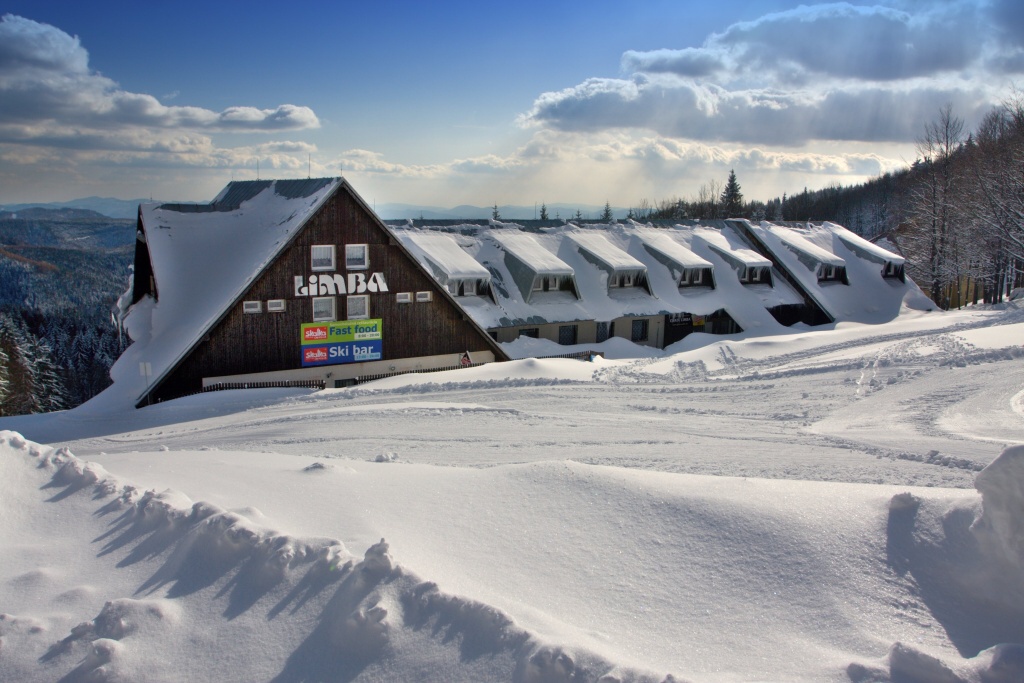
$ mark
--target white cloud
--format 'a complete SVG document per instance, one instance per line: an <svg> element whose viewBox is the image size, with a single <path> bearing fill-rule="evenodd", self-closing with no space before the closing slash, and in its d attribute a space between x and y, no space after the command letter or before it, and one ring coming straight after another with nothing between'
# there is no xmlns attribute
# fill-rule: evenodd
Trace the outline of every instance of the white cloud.
<svg viewBox="0 0 1024 683"><path fill-rule="evenodd" d="M319 119L309 107L284 104L272 109L238 106L218 112L199 107L162 105L153 95L124 91L115 81L88 69L88 54L77 39L52 26L9 14L0 19L0 140L18 139L21 143L55 144L55 140L65 141L73 147L81 147L83 142L74 143L76 137L97 142L110 139L102 131L138 128L157 134L161 131L173 131L174 136L184 130L214 132L226 131L269 132L315 128L319 126ZM56 127L64 128L66 133L56 136L48 133L34 141L30 134L35 130L49 131Z"/></svg>
<svg viewBox="0 0 1024 683"><path fill-rule="evenodd" d="M972 125L1000 99L997 79L984 76L986 68L1001 74L1024 73L1024 53L997 44L992 18L1000 14L1024 23L1019 1L997 0L991 12L975 2L934 3L906 9L838 3L801 7L733 25L709 37L701 47L625 52L621 66L632 73L623 78L591 78L575 86L538 95L531 110L519 117L520 124L564 131L643 130L685 139L773 145L803 145L815 140L893 142L912 141L945 103L952 103L955 111Z"/></svg>

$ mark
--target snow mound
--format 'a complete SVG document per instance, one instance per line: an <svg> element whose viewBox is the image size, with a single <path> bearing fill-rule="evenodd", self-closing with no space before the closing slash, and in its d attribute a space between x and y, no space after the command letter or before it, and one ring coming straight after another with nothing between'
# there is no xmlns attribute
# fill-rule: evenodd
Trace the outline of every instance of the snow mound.
<svg viewBox="0 0 1024 683"><path fill-rule="evenodd" d="M92 507L95 520L106 518L106 531L95 539L101 557L118 557L117 570L148 564L156 569L129 597L110 598L93 618L70 627L34 659L44 668L31 670L32 657L26 634L46 634L46 621L29 616L0 615L0 643L17 636L16 664L0 662L0 678L15 670L21 680L53 680L107 683L148 680L273 680L277 681L350 680L367 668L375 670L374 680L407 680L430 661L442 662L457 680L511 680L521 683L567 683L589 681L652 683L675 680L616 665L589 651L550 643L516 625L504 612L477 601L448 594L395 563L384 538L369 547L360 561L334 539L300 539L252 522L257 511L232 512L172 490L141 490L112 476L96 464L80 460L65 448L56 450L34 444L13 432L0 432L0 458L18 452L49 480L42 488L61 489L47 502ZM320 614L316 619L298 618L287 628L298 631L297 647L275 660L269 628L319 597ZM259 603L273 603L271 596L279 598L262 619L235 630L230 625ZM51 572L41 570L22 575L22 581L46 582ZM387 673L397 660L402 669ZM196 649L214 652L196 657ZM118 590L113 582L104 591ZM333 596L323 592L333 585Z"/></svg>
<svg viewBox="0 0 1024 683"><path fill-rule="evenodd" d="M914 580L924 605L943 627L964 659L944 657L904 641L892 644L884 666L880 667L854 662L846 671L854 683L886 681L913 683L1004 683L1024 681L1024 631L1024 447L1009 447L976 477L976 487L982 497L981 506L977 502L940 505L905 492L892 497L889 508L887 551L890 567L899 575Z"/></svg>
<svg viewBox="0 0 1024 683"><path fill-rule="evenodd" d="M975 486L982 496L983 514L971 529L978 535L990 539L993 546L1019 575L1024 574L1024 446L1014 446L1006 449L976 477Z"/></svg>

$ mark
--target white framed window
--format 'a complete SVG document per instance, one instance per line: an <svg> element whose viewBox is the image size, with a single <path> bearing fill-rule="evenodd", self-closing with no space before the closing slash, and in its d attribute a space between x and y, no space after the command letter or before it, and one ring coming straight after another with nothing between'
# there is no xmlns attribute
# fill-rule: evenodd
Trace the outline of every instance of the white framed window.
<svg viewBox="0 0 1024 683"><path fill-rule="evenodd" d="M312 297L313 322L329 321L333 321L337 319L336 314L336 297Z"/></svg>
<svg viewBox="0 0 1024 683"><path fill-rule="evenodd" d="M533 291L543 291L544 287L545 279L544 277L536 277L534 281Z"/></svg>
<svg viewBox="0 0 1024 683"><path fill-rule="evenodd" d="M473 296L477 294L477 282L474 280L467 280L464 282L463 293L464 296Z"/></svg>
<svg viewBox="0 0 1024 683"><path fill-rule="evenodd" d="M262 312L262 301L243 301L243 314L258 314Z"/></svg>
<svg viewBox="0 0 1024 683"><path fill-rule="evenodd" d="M345 266L347 270L364 270L369 269L369 257L367 244L352 244L345 247L345 257L346 261Z"/></svg>
<svg viewBox="0 0 1024 683"><path fill-rule="evenodd" d="M455 280L450 280L446 286L449 292L454 296L459 296L459 282Z"/></svg>
<svg viewBox="0 0 1024 683"><path fill-rule="evenodd" d="M275 313L280 312L284 312L286 309L286 300L282 299L276 299L272 300L267 300L267 311Z"/></svg>
<svg viewBox="0 0 1024 683"><path fill-rule="evenodd" d="M396 303L412 303L412 292L400 292L396 294Z"/></svg>
<svg viewBox="0 0 1024 683"><path fill-rule="evenodd" d="M416 302L428 302L432 301L432 291L417 291L415 297Z"/></svg>
<svg viewBox="0 0 1024 683"><path fill-rule="evenodd" d="M336 256L335 245L311 245L311 269L314 271L331 271L336 270Z"/></svg>
<svg viewBox="0 0 1024 683"><path fill-rule="evenodd" d="M351 320L360 319L366 319L370 317L369 310L369 295L351 295L346 297L346 305L347 319Z"/></svg>

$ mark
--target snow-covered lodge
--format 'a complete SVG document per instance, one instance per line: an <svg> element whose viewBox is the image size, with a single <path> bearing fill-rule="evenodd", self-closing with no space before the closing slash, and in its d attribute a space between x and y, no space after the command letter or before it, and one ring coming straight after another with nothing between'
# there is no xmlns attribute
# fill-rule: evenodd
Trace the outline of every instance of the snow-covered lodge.
<svg viewBox="0 0 1024 683"><path fill-rule="evenodd" d="M791 226L728 220L661 225L626 223L580 225L533 222L503 223L492 221L390 221L393 233L424 264L429 264L440 283L456 280L465 266L445 268L455 253L469 258L488 272L473 293L459 292L456 299L465 311L498 342L507 343L522 337L542 338L565 345L599 344L614 336L642 345L664 348L695 332L727 334L748 330L768 332L780 325L816 325L842 320L881 322L895 317L909 286L903 277L902 258L834 224Z"/></svg>
<svg viewBox="0 0 1024 683"><path fill-rule="evenodd" d="M506 360L505 352L458 303L446 287L408 251L343 178L318 179L232 182L209 204L143 204L139 211L133 285L123 324L134 342L111 370L116 384L135 386L136 405L178 397L224 383L339 386L361 376ZM483 269L472 269L457 272L467 283Z"/></svg>
<svg viewBox="0 0 1024 683"><path fill-rule="evenodd" d="M340 386L368 376L505 360L519 337L546 339L562 345L596 345L615 337L662 349L692 334L768 333L782 325L827 323L838 320L881 322L894 318L908 289L900 257L833 224L793 226L735 220L657 226L632 222L595 225L484 221L382 222L343 178L232 182L209 204L150 204L140 206L133 283L124 324L134 343L113 368L115 382L134 384L137 406L227 384Z"/></svg>

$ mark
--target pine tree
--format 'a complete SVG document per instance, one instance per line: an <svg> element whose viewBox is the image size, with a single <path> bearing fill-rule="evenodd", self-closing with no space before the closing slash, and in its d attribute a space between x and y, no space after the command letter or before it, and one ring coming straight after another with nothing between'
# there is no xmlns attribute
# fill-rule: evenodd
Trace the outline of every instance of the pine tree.
<svg viewBox="0 0 1024 683"><path fill-rule="evenodd" d="M729 177L720 197L721 209L723 218L735 218L742 217L743 213L743 197L734 170L730 170Z"/></svg>
<svg viewBox="0 0 1024 683"><path fill-rule="evenodd" d="M601 217L603 222L608 223L612 222L613 218L612 209L611 211L610 203L606 201L603 212Z"/></svg>
<svg viewBox="0 0 1024 683"><path fill-rule="evenodd" d="M540 220L549 220L548 215L546 207L546 205L542 203L540 210Z"/></svg>
<svg viewBox="0 0 1024 683"><path fill-rule="evenodd" d="M497 204L495 204L492 209L492 219L496 221L500 220L501 217L499 211Z"/></svg>

